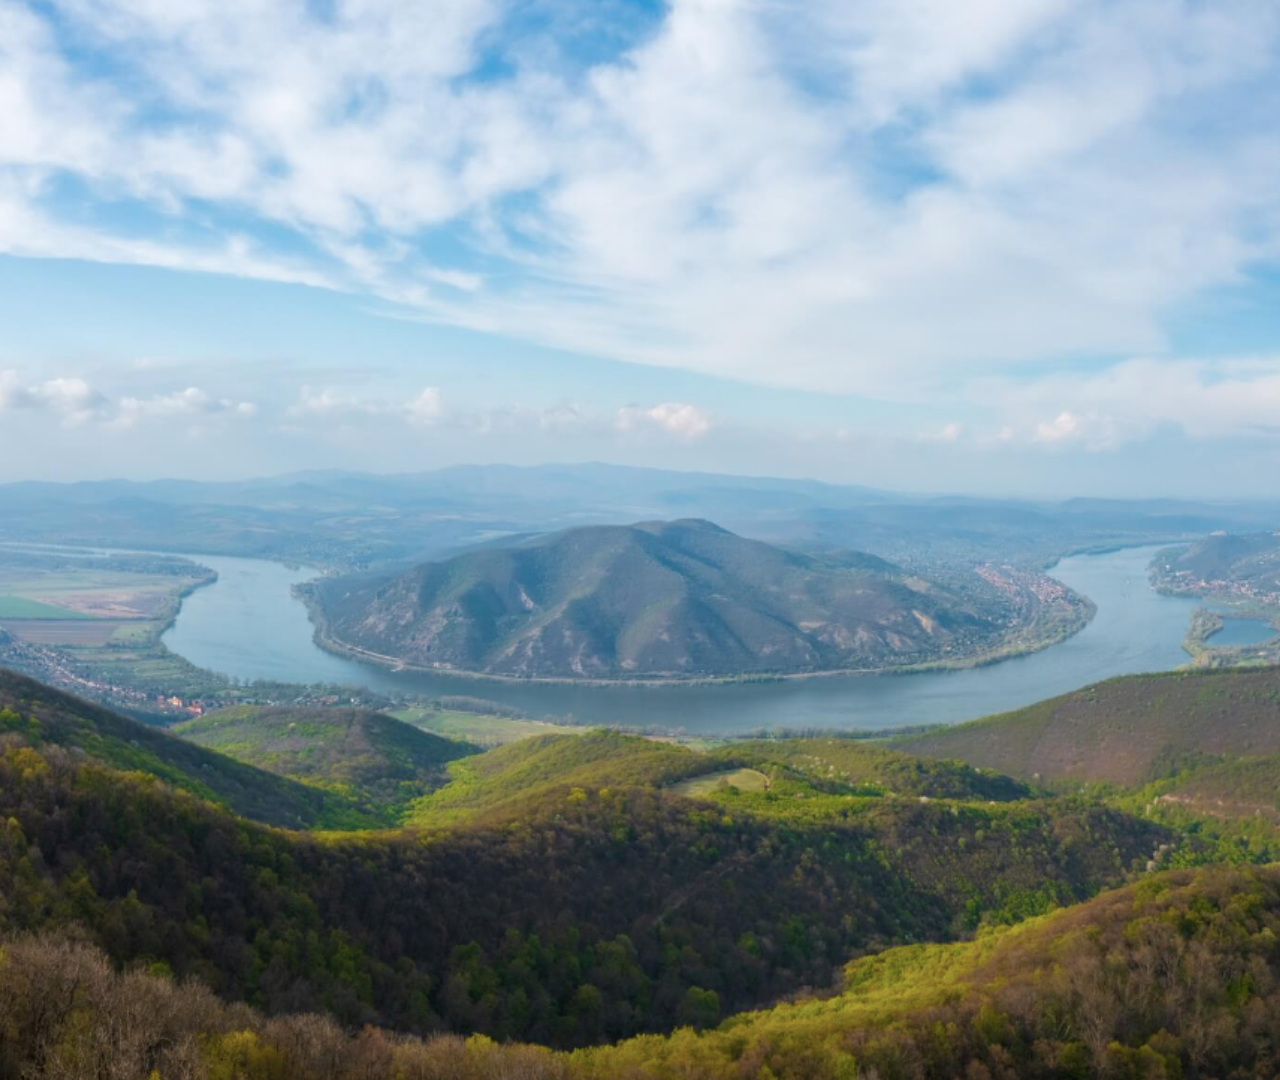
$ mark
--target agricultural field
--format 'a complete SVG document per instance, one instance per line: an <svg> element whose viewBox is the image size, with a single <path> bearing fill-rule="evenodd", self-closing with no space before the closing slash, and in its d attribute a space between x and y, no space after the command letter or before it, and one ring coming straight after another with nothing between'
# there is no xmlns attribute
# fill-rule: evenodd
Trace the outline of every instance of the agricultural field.
<svg viewBox="0 0 1280 1080"><path fill-rule="evenodd" d="M145 555L104 554L0 545L0 622L20 639L40 644L101 646L121 641L133 644L157 639L176 613L183 595L211 579L211 572L188 560Z"/></svg>
<svg viewBox="0 0 1280 1080"><path fill-rule="evenodd" d="M0 619L27 620L68 620L91 619L90 615L64 607L17 595L0 594Z"/></svg>
<svg viewBox="0 0 1280 1080"><path fill-rule="evenodd" d="M139 705L146 699L206 689L189 663L167 652L159 639L174 618L185 595L214 578L212 571L183 558L142 554L92 552L33 546L0 545L0 628L8 642L7 663L71 689L124 704Z"/></svg>

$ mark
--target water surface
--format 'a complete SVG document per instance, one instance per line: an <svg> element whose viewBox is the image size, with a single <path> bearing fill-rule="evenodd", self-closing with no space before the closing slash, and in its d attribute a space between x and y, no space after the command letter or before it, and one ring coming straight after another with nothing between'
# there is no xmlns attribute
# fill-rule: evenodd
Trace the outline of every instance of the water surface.
<svg viewBox="0 0 1280 1080"><path fill-rule="evenodd" d="M1277 636L1277 632L1266 620L1243 618L1225 618L1223 628L1206 638L1205 644L1211 647L1246 647L1263 644Z"/></svg>
<svg viewBox="0 0 1280 1080"><path fill-rule="evenodd" d="M327 653L315 645L305 607L291 595L291 587L311 573L260 560L195 556L219 572L219 582L190 595L164 641L173 650L200 666L245 680L265 679L357 685L388 694L469 695L511 704L536 717L569 716L582 721L683 729L692 732L739 732L759 729L810 727L875 729L918 723L956 722L1029 704L1115 675L1166 670L1188 661L1181 645L1198 600L1159 595L1148 584L1147 567L1158 546L1064 559L1052 574L1096 603L1097 615L1085 629L1065 642L1035 654L979 668L908 675L841 676L761 684L622 688L510 683L389 670Z"/></svg>

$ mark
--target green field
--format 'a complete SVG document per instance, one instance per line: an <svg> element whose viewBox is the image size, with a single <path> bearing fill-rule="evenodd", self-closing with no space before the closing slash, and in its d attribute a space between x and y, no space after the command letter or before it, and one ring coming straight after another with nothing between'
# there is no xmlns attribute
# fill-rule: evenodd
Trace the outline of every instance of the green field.
<svg viewBox="0 0 1280 1080"><path fill-rule="evenodd" d="M435 734L485 747L494 747L536 736L555 734L581 734L591 729L545 722L488 715L469 712L415 707L389 713L397 719Z"/></svg>
<svg viewBox="0 0 1280 1080"><path fill-rule="evenodd" d="M673 793L689 797L699 797L711 794L723 788L733 787L741 791L760 792L768 790L770 783L769 778L757 770L749 768L738 768L713 773L681 781L670 788Z"/></svg>
<svg viewBox="0 0 1280 1080"><path fill-rule="evenodd" d="M88 620L94 617L73 610L44 603L19 596L7 595L0 595L0 619L5 618L19 620L29 619L42 620Z"/></svg>

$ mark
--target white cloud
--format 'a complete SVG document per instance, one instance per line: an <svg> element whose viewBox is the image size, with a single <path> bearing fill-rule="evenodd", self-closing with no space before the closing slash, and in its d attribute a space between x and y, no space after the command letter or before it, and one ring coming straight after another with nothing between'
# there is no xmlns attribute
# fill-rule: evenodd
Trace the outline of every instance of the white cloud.
<svg viewBox="0 0 1280 1080"><path fill-rule="evenodd" d="M660 431L684 440L695 440L707 434L713 426L710 416L703 410L691 404L668 402L647 409L629 405L617 411L616 426L619 431L624 433L650 431Z"/></svg>
<svg viewBox="0 0 1280 1080"><path fill-rule="evenodd" d="M959 422L948 422L936 431L927 433L921 437L924 441L942 443L956 443L964 433L964 427Z"/></svg>
<svg viewBox="0 0 1280 1080"><path fill-rule="evenodd" d="M318 19L307 4L262 5L245 0L56 0L59 32L36 5L0 0L0 250L224 273L371 293L431 318L612 357L818 390L927 394L957 363L987 369L1082 353L1121 355L1162 350L1164 314L1180 302L1280 255L1280 90L1276 83L1280 7L1255 0L1127 1L780 0L767 4L674 0L641 44L582 71L559 50L519 40L500 0L362 1ZM495 80L469 78L484 50L507 45L515 73ZM56 181L72 177L94 213L64 213ZM165 223L148 227L110 209L139 203ZM83 56L97 48L122 75L107 81Z"/></svg>
<svg viewBox="0 0 1280 1080"><path fill-rule="evenodd" d="M256 405L250 402L215 397L197 387L146 397L126 396L113 400L79 376L60 376L28 384L13 370L2 370L0 374L0 412L10 409L27 409L47 412L59 417L66 426L78 426L94 421L122 429L132 428L145 421L162 421L188 417L224 415L245 419L256 415Z"/></svg>
<svg viewBox="0 0 1280 1080"><path fill-rule="evenodd" d="M1095 450L1108 450L1170 430L1198 440L1219 439L1280 438L1280 358L1260 357L1229 360L1186 359L1176 360L1132 359L1088 375L1054 376L1017 384L988 382L975 396L995 406L1007 419L1005 442L1016 437L1017 431L1039 444L1076 444Z"/></svg>
<svg viewBox="0 0 1280 1080"><path fill-rule="evenodd" d="M214 397L198 387L189 387L183 390L144 398L126 397L120 400L113 422L114 426L128 428L149 420L167 420L176 418L207 417L221 414L247 420L257 414L257 406L250 402Z"/></svg>
<svg viewBox="0 0 1280 1080"><path fill-rule="evenodd" d="M297 402L288 410L288 415L296 418L313 417L396 417L418 426L429 426L439 423L448 415L442 394L438 388L426 387L407 401L395 402L386 399L368 398L340 394L332 388L324 388L317 391L303 386Z"/></svg>
<svg viewBox="0 0 1280 1080"><path fill-rule="evenodd" d="M406 404L405 411L410 422L419 425L429 425L438 422L445 414L445 408L440 391L433 387L426 387L418 395Z"/></svg>
<svg viewBox="0 0 1280 1080"><path fill-rule="evenodd" d="M30 385L25 385L15 370L0 371L0 412L9 409L29 409L49 412L59 417L66 426L77 426L104 415L107 404L106 399L83 379L75 377L60 376Z"/></svg>

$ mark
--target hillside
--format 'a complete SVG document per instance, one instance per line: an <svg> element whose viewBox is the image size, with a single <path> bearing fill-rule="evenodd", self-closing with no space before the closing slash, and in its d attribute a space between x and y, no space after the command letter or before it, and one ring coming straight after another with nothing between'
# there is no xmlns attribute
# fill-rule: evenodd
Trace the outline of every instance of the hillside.
<svg viewBox="0 0 1280 1080"><path fill-rule="evenodd" d="M1155 564L1156 573L1170 584L1182 582L1188 585L1236 582L1268 582L1274 586L1280 577L1280 538L1273 532L1244 534L1217 534L1206 537L1181 550L1175 549L1161 553Z"/></svg>
<svg viewBox="0 0 1280 1080"><path fill-rule="evenodd" d="M375 811L391 811L447 782L446 764L476 751L464 743L443 738L369 709L238 706L175 726L172 731L186 740L273 773L336 792Z"/></svg>
<svg viewBox="0 0 1280 1080"><path fill-rule="evenodd" d="M1155 782L1139 792L1138 797L1154 804L1164 818L1171 809L1204 818L1243 819L1251 824L1280 826L1280 754L1221 759L1190 760L1172 776Z"/></svg>
<svg viewBox="0 0 1280 1080"><path fill-rule="evenodd" d="M269 1020L253 1010L226 1007L201 989L137 971L119 975L96 950L52 935L11 941L0 958L0 1028L12 1034L0 1043L0 1072L16 1076L75 1075L78 1061L108 1062L115 1076L155 1075L274 1080L283 1076L328 1080L380 1077L520 1078L524 1080L843 1080L866 1078L1046 1080L1107 1076L1161 1080L1195 1077L1271 1080L1280 1070L1273 1032L1280 1027L1280 873L1274 867L1251 871L1220 869L1162 874L1075 907L967 942L895 948L848 965L841 994L734 1016L713 1030L644 1037L572 1054L554 1054L541 1047L444 1036L419 1042L368 1028L353 1034L320 1017L295 1015ZM693 1025L714 1003L702 993L690 997L688 1018ZM77 1009L63 1008L67 986L78 990Z"/></svg>
<svg viewBox="0 0 1280 1080"><path fill-rule="evenodd" d="M834 795L846 802L897 796L988 802L1027 799L1033 791L1019 782L957 762L935 761L846 739L787 739L735 742L711 753L696 753L683 746L607 731L592 731L584 734L536 736L453 764L450 784L414 803L406 819L411 825L433 828L478 820L494 822L521 818L525 805L550 791L576 787L586 791L632 785L712 798L726 777L741 771L753 772L776 790L785 784L791 802L811 796ZM775 799L753 802L748 809L762 817L778 817Z"/></svg>
<svg viewBox="0 0 1280 1080"><path fill-rule="evenodd" d="M454 764L450 769L451 783L412 804L405 822L416 827L435 827L482 819L489 822L522 818L526 806L545 794L570 788L661 787L691 776L718 771L720 763L677 745L606 731L593 731L578 735L543 735L520 740Z"/></svg>
<svg viewBox="0 0 1280 1080"><path fill-rule="evenodd" d="M1024 779L1063 780L1136 785L1168 773L1186 755L1258 755L1280 751L1280 668L1169 673L1118 678L1012 712L899 740L894 745L913 754L955 759Z"/></svg>
<svg viewBox="0 0 1280 1080"><path fill-rule="evenodd" d="M15 734L36 746L57 746L90 756L116 769L141 771L248 818L290 828L364 828L378 822L347 798L311 788L194 745L158 729L56 690L28 678L0 669L0 734Z"/></svg>
<svg viewBox="0 0 1280 1080"><path fill-rule="evenodd" d="M739 537L705 521L687 521L573 529L511 547L476 551L390 578L321 581L311 592L323 643L389 662L498 675L567 678L703 677L890 667L962 656L997 643L1001 630L996 614L870 556L853 556L824 561Z"/></svg>
<svg viewBox="0 0 1280 1080"><path fill-rule="evenodd" d="M847 958L895 943L954 938L984 923L1008 922L1120 883L1175 838L1169 829L1114 810L1055 800L1013 803L841 796L847 813L797 820L677 796L665 790L677 777L724 763L659 743L602 734L522 743L454 763L481 789L465 821L428 833L302 834L262 828L136 772L120 773L58 746L24 747L16 734L0 751L0 875L6 884L0 934L79 926L120 964L163 961L179 978L198 977L229 1000L244 1000L272 1012L322 1009L348 1024L378 1022L413 1032L447 1028L572 1046L714 1020L730 1011L765 1004L806 986L827 986Z"/></svg>
<svg viewBox="0 0 1280 1080"><path fill-rule="evenodd" d="M737 742L717 753L724 758L765 768L780 767L829 789L871 794L893 794L967 800L1007 801L1030 797L1030 788L1006 776L956 761L932 760L850 738L785 738L765 741Z"/></svg>

